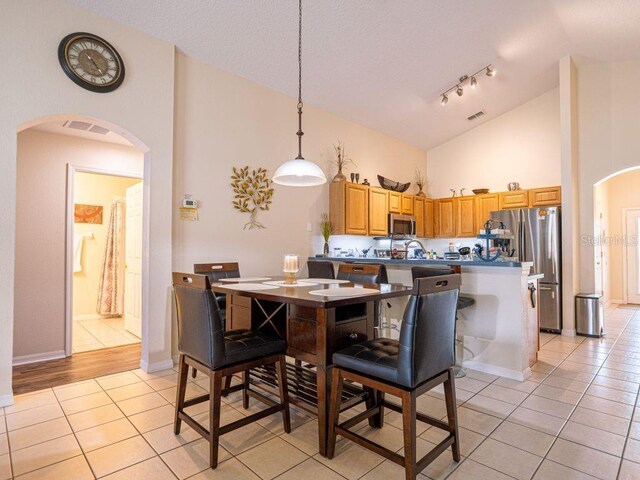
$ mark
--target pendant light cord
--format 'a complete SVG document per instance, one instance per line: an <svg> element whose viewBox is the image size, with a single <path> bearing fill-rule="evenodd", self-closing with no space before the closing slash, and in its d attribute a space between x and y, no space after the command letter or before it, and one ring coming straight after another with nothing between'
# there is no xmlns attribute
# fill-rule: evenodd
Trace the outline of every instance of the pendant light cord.
<svg viewBox="0 0 640 480"><path fill-rule="evenodd" d="M302 130L302 110L303 106L302 97L302 0L299 0L299 27L298 32L299 36L298 49L298 71L299 75L298 90L298 102L297 106L298 110L298 119L299 123L297 135L298 137L298 155L297 159L303 159L302 152L302 137L304 134Z"/></svg>

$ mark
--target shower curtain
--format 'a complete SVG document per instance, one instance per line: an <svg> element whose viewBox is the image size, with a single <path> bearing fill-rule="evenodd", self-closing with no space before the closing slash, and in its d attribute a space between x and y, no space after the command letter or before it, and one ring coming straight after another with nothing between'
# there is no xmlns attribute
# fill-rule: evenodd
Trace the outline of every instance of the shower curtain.
<svg viewBox="0 0 640 480"><path fill-rule="evenodd" d="M97 313L107 315L122 315L118 287L120 279L121 262L120 249L121 245L123 214L123 201L117 200L112 204L108 228L106 245L103 259L99 287L97 307Z"/></svg>

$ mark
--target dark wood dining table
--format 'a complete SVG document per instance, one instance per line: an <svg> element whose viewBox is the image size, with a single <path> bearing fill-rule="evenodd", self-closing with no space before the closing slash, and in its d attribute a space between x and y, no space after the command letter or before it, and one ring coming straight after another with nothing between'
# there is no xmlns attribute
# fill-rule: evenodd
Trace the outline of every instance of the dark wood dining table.
<svg viewBox="0 0 640 480"><path fill-rule="evenodd" d="M309 286L279 287L267 290L236 290L228 283L214 283L211 288L217 293L226 295L227 314L226 329L246 328L263 331L280 336L287 340L287 355L297 361L288 365L287 372L291 403L318 415L319 453L326 457L329 408L329 393L333 353L352 344L374 338L374 302L382 300L410 295L412 289L403 285L387 284L355 284L350 282L338 284L317 284ZM251 371L251 383L268 390L276 388L275 369L265 367ZM326 296L309 293L314 290L344 288L346 287L361 287L377 291L355 296ZM368 394L355 386L344 388L343 402L345 409L364 400ZM272 280L282 280L274 276Z"/></svg>

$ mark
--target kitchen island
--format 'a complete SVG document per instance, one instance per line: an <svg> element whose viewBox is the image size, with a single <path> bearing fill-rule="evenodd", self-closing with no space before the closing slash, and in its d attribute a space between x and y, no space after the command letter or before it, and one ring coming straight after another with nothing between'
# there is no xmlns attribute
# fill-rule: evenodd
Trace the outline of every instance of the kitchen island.
<svg viewBox="0 0 640 480"><path fill-rule="evenodd" d="M535 294L529 288L530 284L536 285L538 278L529 274L532 263L526 262L497 261L491 262L464 260L432 260L412 259L408 260L347 257L343 258L332 257L328 258L310 258L310 260L327 260L337 263L345 262L356 263L381 263L386 265L390 283L400 283L407 286L412 285L411 266L431 266L435 267L460 266L462 278L461 293L475 299L475 304L458 312L457 336L463 338L464 354L458 352L458 359L463 358L462 365L480 371L522 381L531 375L530 366L537 361L538 339L538 324ZM383 336L397 336L398 322L402 317L406 301L395 301L386 309L384 323L392 326L383 332Z"/></svg>

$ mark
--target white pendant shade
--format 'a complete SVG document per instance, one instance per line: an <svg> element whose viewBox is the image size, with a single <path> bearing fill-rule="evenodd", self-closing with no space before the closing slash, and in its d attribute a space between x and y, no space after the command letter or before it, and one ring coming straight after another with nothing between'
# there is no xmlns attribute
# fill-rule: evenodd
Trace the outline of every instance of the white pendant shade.
<svg viewBox="0 0 640 480"><path fill-rule="evenodd" d="M326 178L322 170L315 163L302 159L295 159L284 162L276 171L273 177L273 182L280 185L302 187L322 185L326 182Z"/></svg>

